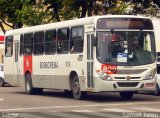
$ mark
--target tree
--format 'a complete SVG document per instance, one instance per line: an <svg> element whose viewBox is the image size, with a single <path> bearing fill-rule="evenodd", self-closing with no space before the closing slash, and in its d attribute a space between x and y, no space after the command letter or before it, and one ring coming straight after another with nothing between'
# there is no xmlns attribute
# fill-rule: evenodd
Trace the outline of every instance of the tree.
<svg viewBox="0 0 160 118"><path fill-rule="evenodd" d="M45 10L50 11L51 10L50 14L52 19L52 20L56 21L60 21L61 20L60 17L60 10L62 9L63 1L64 0L53 0L55 1L51 0L44 0L43 4L48 8Z"/></svg>
<svg viewBox="0 0 160 118"><path fill-rule="evenodd" d="M160 0L0 0L0 7L1 5L0 14L0 21L1 19L0 26L4 33L6 31L5 30L2 24L5 24L13 29L22 27L24 23L26 26L30 26L42 24L64 20L66 20L85 17L96 15L113 14L148 14L156 16L157 15L157 11L160 6Z"/></svg>
<svg viewBox="0 0 160 118"><path fill-rule="evenodd" d="M17 20L20 22L24 22L22 23L28 26L41 25L39 24L47 23L49 22L49 18L48 13L46 9L42 3L42 1L37 2L31 1L33 2L29 1L25 1L23 4L23 6L21 10L17 10L16 12L17 16Z"/></svg>
<svg viewBox="0 0 160 118"><path fill-rule="evenodd" d="M23 26L23 25L22 23L17 21L17 17L16 12L17 9L21 10L23 5L23 0L0 0L0 6L1 6L0 10L0 14L1 24L0 26L4 33L5 33L5 30L2 24L3 23L8 26L12 28L12 29L17 28L19 28ZM8 4L9 2L9 6Z"/></svg>
<svg viewBox="0 0 160 118"><path fill-rule="evenodd" d="M125 0L126 2L130 4L130 5L133 9L128 13L131 14L138 14L153 15L153 16L157 15L158 11L157 13L158 9L158 2L156 2L160 0Z"/></svg>
<svg viewBox="0 0 160 118"><path fill-rule="evenodd" d="M160 9L160 0L153 0L153 1Z"/></svg>

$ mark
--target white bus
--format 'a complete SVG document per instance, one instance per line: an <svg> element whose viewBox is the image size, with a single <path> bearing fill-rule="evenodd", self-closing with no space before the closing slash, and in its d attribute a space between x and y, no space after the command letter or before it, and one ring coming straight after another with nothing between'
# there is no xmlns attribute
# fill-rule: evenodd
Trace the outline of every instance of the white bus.
<svg viewBox="0 0 160 118"><path fill-rule="evenodd" d="M154 26L155 36L156 45L157 59L157 80L156 89L154 94L156 95L160 95L160 18L152 18L153 26Z"/></svg>
<svg viewBox="0 0 160 118"><path fill-rule="evenodd" d="M29 94L38 94L42 93L43 89L61 89L68 93L72 92L74 99L83 99L87 92L119 92L121 97L124 99L128 99L132 98L133 94L138 91L152 91L155 89L156 77L156 64L155 39L152 22L149 18L139 16L121 15L106 15L104 16L97 16L48 24L24 28L8 31L6 31L4 65L5 81L9 84L18 86L25 85L26 93Z"/></svg>

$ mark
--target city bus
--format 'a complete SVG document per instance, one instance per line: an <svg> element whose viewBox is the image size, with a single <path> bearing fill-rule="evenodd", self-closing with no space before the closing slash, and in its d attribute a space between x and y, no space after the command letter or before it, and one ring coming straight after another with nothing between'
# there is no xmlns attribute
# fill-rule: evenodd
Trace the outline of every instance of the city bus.
<svg viewBox="0 0 160 118"><path fill-rule="evenodd" d="M154 92L155 95L159 96L160 94L160 36L159 38L160 34L160 18L151 18L153 23L155 35L156 48L157 58L157 79L156 88Z"/></svg>
<svg viewBox="0 0 160 118"><path fill-rule="evenodd" d="M151 19L146 17L129 15L105 15L103 16L96 16L71 20L47 24L23 28L7 31L5 35L6 39L5 39L4 74L5 81L11 85L16 86L25 86L25 90L28 95L37 94L41 94L44 89L58 89L63 90L67 93L72 93L74 99L84 99L88 92L119 92L122 99L131 99L136 92L143 91L151 91L155 90L156 78L156 62L155 39L153 25Z"/></svg>

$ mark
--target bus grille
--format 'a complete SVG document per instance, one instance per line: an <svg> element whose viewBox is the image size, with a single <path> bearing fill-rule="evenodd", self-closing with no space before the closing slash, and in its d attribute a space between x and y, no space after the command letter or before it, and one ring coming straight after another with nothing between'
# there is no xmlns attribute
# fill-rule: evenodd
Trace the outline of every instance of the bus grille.
<svg viewBox="0 0 160 118"><path fill-rule="evenodd" d="M127 78L125 77L114 77L115 79L120 80L125 80ZM130 80L136 80L142 78L140 77L130 77Z"/></svg>
<svg viewBox="0 0 160 118"><path fill-rule="evenodd" d="M117 74L140 74L144 72L145 71L147 70L145 69L139 69L135 70L117 70Z"/></svg>
<svg viewBox="0 0 160 118"><path fill-rule="evenodd" d="M121 87L134 87L138 86L139 82L133 82L127 83L121 82L117 82L118 86Z"/></svg>

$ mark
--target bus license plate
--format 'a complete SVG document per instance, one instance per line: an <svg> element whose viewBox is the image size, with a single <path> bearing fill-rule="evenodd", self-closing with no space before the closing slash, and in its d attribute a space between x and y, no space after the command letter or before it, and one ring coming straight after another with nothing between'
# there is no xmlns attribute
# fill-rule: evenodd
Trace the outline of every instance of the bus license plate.
<svg viewBox="0 0 160 118"><path fill-rule="evenodd" d="M153 88L154 87L154 83L145 83L145 88Z"/></svg>

